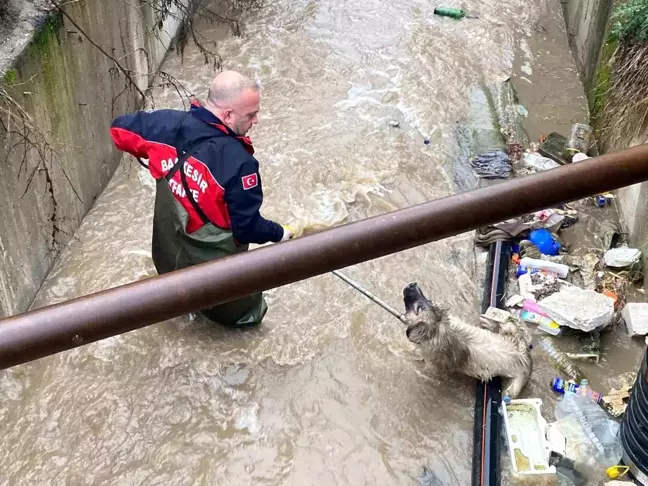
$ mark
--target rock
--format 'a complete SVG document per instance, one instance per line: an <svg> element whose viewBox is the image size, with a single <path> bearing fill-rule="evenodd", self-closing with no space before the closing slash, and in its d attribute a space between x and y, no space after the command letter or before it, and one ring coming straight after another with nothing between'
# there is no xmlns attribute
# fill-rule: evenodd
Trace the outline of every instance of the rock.
<svg viewBox="0 0 648 486"><path fill-rule="evenodd" d="M555 132L553 132L548 135L546 140L542 143L538 149L538 153L543 156L549 158L562 165L569 163L563 156L563 151L567 142L567 138Z"/></svg>
<svg viewBox="0 0 648 486"><path fill-rule="evenodd" d="M591 290L583 290L577 287L567 287L539 301L538 306L553 320L560 325L588 332L608 326L612 321L614 310L614 299L607 296Z"/></svg>
<svg viewBox="0 0 648 486"><path fill-rule="evenodd" d="M400 124L399 123L397 120L393 120L393 119L388 122L388 123L390 126L395 128L399 127Z"/></svg>
<svg viewBox="0 0 648 486"><path fill-rule="evenodd" d="M648 334L648 303L627 303L622 312L622 316L627 326L628 332L631 336Z"/></svg>

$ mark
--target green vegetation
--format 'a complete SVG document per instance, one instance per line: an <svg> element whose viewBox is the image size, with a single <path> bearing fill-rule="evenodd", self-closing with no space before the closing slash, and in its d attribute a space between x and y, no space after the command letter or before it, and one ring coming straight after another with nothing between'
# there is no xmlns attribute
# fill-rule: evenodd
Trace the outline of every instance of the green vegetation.
<svg viewBox="0 0 648 486"><path fill-rule="evenodd" d="M611 18L612 22L611 32L610 32L612 40L626 41L644 43L648 43L648 0L630 0L625 3L618 5L615 9Z"/></svg>
<svg viewBox="0 0 648 486"><path fill-rule="evenodd" d="M11 86L15 84L17 80L17 73L15 69L10 69L5 73L4 78L4 82L7 86Z"/></svg>
<svg viewBox="0 0 648 486"><path fill-rule="evenodd" d="M638 143L644 135L648 121L648 0L628 0L617 5L613 10L608 40L604 47L598 71L591 108L591 115L599 143L599 151L615 150Z"/></svg>
<svg viewBox="0 0 648 486"><path fill-rule="evenodd" d="M63 22L61 14L57 12L49 17L45 23L36 34L30 46L31 53L37 56L41 55L46 55L49 49L50 42L58 42L58 31Z"/></svg>
<svg viewBox="0 0 648 486"><path fill-rule="evenodd" d="M594 95L591 106L591 116L593 125L596 129L600 128L600 119L604 114L604 110L607 99L607 96L612 85L612 75L613 73L612 58L619 45L619 42L610 40L604 46L596 77L596 82L594 88ZM601 133L597 133L597 138L600 138Z"/></svg>

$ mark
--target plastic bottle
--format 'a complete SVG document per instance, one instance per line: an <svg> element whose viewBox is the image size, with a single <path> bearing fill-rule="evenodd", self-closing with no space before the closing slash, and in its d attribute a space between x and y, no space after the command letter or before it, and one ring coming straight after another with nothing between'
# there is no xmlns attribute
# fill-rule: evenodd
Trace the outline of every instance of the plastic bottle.
<svg viewBox="0 0 648 486"><path fill-rule="evenodd" d="M606 469L617 464L622 457L623 451L618 435L619 425L608 418L606 413L597 403L586 396L566 390L562 400L556 405L556 418L561 430L567 441L567 455L581 465L592 470L601 469ZM588 385L586 380L579 385L579 390L587 390ZM577 469L582 470L582 466Z"/></svg>
<svg viewBox="0 0 648 486"><path fill-rule="evenodd" d="M528 299L527 298L524 302L522 309L527 310L533 313L537 314L541 316L548 317L548 315L539 307L537 303Z"/></svg>
<svg viewBox="0 0 648 486"><path fill-rule="evenodd" d="M566 391L575 392L579 387L578 383L571 379L566 381L560 377L556 377L551 381L551 386L552 390L563 395Z"/></svg>
<svg viewBox="0 0 648 486"><path fill-rule="evenodd" d="M531 269L521 265L517 265L516 275L518 278L522 275L530 272L532 274L542 273L542 270L538 269L532 268Z"/></svg>
<svg viewBox="0 0 648 486"><path fill-rule="evenodd" d="M573 380L568 380L566 381L559 377L555 377L552 381L551 386L552 390L558 393L563 394L567 392L567 391L583 395L580 385ZM585 393L589 398L597 403L600 403L602 396L597 392L590 390L588 384L586 387ZM584 378L581 383L588 381Z"/></svg>
<svg viewBox="0 0 648 486"><path fill-rule="evenodd" d="M434 14L444 16L450 17L456 19L461 19L467 16L466 12L460 9L444 7L438 7L434 9Z"/></svg>
<svg viewBox="0 0 648 486"><path fill-rule="evenodd" d="M568 275L569 267L566 265L545 260L535 259L525 257L520 260L520 265L530 268L534 268L551 272L558 274L559 277L564 278Z"/></svg>
<svg viewBox="0 0 648 486"><path fill-rule="evenodd" d="M580 383L576 391L577 395L587 397L592 400L596 402L600 402L601 396L599 393L592 390L587 379L583 378Z"/></svg>
<svg viewBox="0 0 648 486"><path fill-rule="evenodd" d="M529 236L529 240L539 249L542 254L553 256L558 255L561 249L561 244L554 240L554 239L549 231L543 228L544 229L532 230Z"/></svg>
<svg viewBox="0 0 648 486"><path fill-rule="evenodd" d="M560 326L551 319L549 317L540 315L528 310L523 310L520 315L520 317L523 321L538 324L538 328L554 336L560 334Z"/></svg>
<svg viewBox="0 0 648 486"><path fill-rule="evenodd" d="M571 162L574 155L579 152L586 153L591 148L593 131L591 126L579 123L575 123L572 127L569 139L568 139L564 149L563 155L567 160Z"/></svg>
<svg viewBox="0 0 648 486"><path fill-rule="evenodd" d="M558 348L550 337L547 336L540 339L537 346L544 350L547 354L549 359L554 367L558 370L564 373L574 380L578 382L584 377L583 372Z"/></svg>

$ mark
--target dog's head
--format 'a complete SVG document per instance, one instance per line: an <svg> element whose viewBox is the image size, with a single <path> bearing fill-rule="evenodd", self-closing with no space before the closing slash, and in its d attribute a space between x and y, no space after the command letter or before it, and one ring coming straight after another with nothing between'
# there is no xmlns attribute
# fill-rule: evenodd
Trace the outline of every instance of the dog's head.
<svg viewBox="0 0 648 486"><path fill-rule="evenodd" d="M417 283L411 283L403 289L403 294L405 309L405 317L408 322L408 326L406 332L408 339L416 344L420 344L431 339L439 332L439 328L447 317L447 311L439 306L431 302L423 293Z"/></svg>

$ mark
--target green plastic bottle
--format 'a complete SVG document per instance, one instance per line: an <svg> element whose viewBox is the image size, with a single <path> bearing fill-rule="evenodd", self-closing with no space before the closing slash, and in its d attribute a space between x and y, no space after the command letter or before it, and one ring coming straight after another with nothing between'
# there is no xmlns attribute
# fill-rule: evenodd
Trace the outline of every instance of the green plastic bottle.
<svg viewBox="0 0 648 486"><path fill-rule="evenodd" d="M438 7L434 9L434 14L453 18L457 19L461 19L467 16L466 12L460 9L444 7Z"/></svg>

